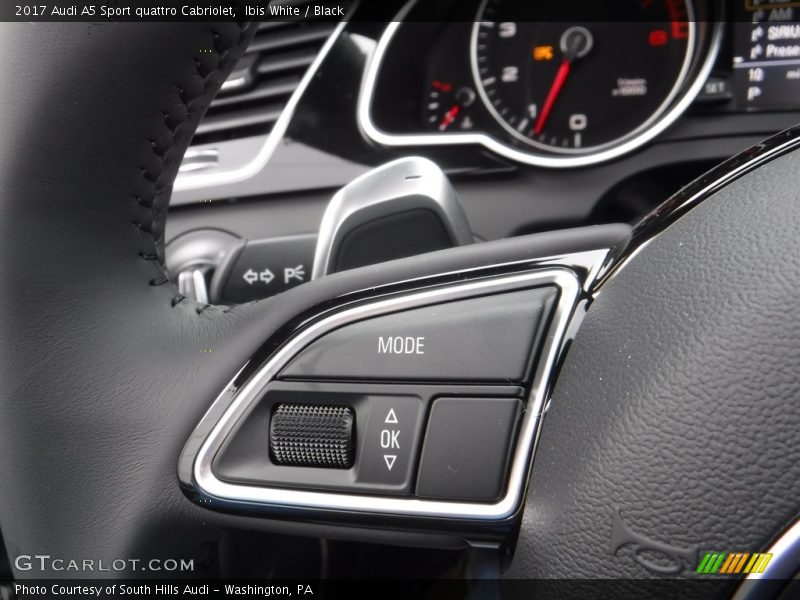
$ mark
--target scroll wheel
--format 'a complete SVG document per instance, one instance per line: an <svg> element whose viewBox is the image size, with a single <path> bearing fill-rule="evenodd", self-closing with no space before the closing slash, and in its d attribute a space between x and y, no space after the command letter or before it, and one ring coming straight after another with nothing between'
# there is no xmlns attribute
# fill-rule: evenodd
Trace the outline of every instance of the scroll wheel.
<svg viewBox="0 0 800 600"><path fill-rule="evenodd" d="M295 404L280 404L275 408L270 425L270 448L273 460L277 465L334 468L349 468L353 465L355 417L351 408L342 406Z"/></svg>

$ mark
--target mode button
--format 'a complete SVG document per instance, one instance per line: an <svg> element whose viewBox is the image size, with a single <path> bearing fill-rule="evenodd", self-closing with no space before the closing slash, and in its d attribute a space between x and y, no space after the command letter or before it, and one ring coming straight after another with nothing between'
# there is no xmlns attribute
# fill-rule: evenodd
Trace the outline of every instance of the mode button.
<svg viewBox="0 0 800 600"><path fill-rule="evenodd" d="M545 287L444 303L374 318L345 326L326 335L310 345L284 369L281 376L302 379L348 379L442 381L520 382L526 378L532 353L537 347L557 295L555 288Z"/></svg>

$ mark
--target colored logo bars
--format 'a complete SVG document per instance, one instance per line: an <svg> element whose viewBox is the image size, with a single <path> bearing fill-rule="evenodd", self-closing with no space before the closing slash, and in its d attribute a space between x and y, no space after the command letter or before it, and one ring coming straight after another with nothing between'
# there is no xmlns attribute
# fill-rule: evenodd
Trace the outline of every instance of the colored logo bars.
<svg viewBox="0 0 800 600"><path fill-rule="evenodd" d="M741 553L707 552L697 568L696 573L701 574L738 574L763 573L773 556L771 553Z"/></svg>

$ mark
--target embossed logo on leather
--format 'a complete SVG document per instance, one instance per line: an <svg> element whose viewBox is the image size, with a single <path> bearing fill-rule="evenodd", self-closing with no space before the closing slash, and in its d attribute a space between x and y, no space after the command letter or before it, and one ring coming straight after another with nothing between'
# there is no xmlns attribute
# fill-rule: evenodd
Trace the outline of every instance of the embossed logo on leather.
<svg viewBox="0 0 800 600"><path fill-rule="evenodd" d="M612 526L609 553L616 555L619 549L628 545L633 545L632 554L635 561L650 572L660 575L677 575L688 569L694 570L694 565L697 564L698 546L686 547L674 546L648 537L635 531L625 523L619 509L615 509Z"/></svg>

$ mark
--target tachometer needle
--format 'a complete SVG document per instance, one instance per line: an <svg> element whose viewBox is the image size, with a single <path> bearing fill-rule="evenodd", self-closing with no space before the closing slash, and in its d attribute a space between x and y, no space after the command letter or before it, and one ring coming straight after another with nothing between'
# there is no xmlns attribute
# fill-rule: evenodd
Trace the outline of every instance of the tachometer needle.
<svg viewBox="0 0 800 600"><path fill-rule="evenodd" d="M439 125L439 130L442 131L446 130L449 125L453 123L460 111L461 107L457 104L454 104L445 114Z"/></svg>
<svg viewBox="0 0 800 600"><path fill-rule="evenodd" d="M569 59L565 59L560 66L556 74L555 78L547 96L544 104L536 122L533 131L536 136L540 135L545 125L555 103L570 73L572 61Z"/></svg>

